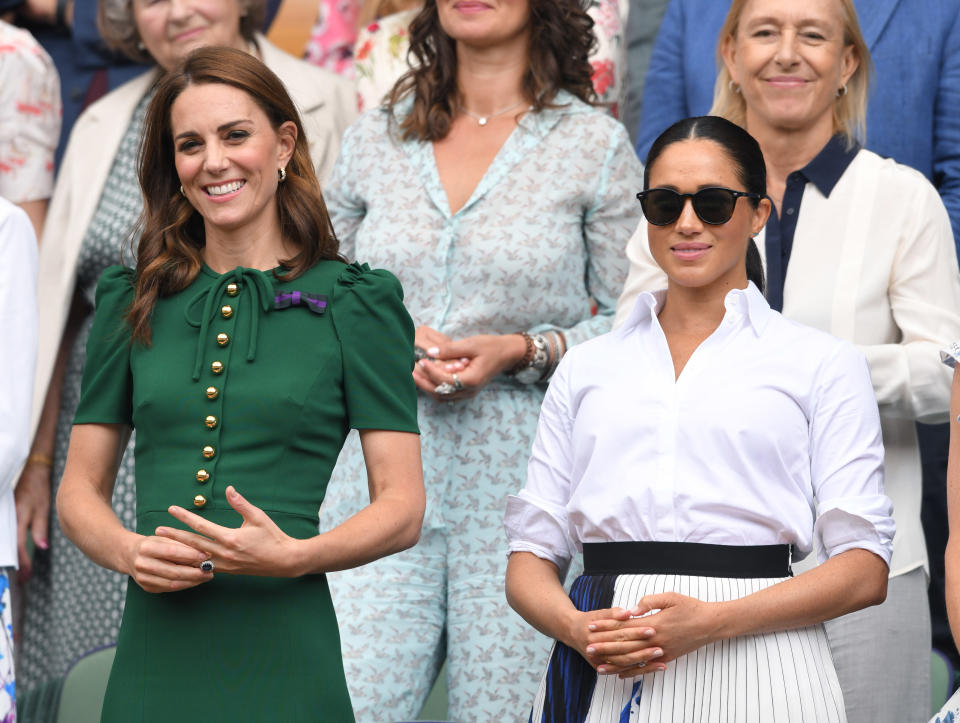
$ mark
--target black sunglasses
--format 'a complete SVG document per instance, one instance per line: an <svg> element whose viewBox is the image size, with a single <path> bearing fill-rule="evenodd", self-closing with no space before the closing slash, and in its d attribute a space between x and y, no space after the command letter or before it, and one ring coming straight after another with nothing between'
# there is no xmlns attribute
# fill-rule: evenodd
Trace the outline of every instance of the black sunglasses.
<svg viewBox="0 0 960 723"><path fill-rule="evenodd" d="M729 221L735 211L737 198L744 197L756 199L765 198L762 194L738 191L721 187L710 187L691 193L682 194L668 188L656 188L639 192L637 196L647 220L657 226L665 226L673 223L680 217L687 198L691 199L694 211L701 221L710 225L720 225Z"/></svg>

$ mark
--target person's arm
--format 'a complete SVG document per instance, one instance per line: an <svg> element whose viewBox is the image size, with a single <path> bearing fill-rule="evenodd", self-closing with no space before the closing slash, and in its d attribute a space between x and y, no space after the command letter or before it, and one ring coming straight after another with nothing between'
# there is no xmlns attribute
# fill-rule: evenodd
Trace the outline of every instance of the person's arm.
<svg viewBox="0 0 960 723"><path fill-rule="evenodd" d="M66 536L92 560L101 566L129 575L147 592L170 592L194 586L211 579L211 574L200 570L199 565L206 557L204 553L174 540L144 536L125 529L113 510L111 500L115 478L130 432L128 427L115 424L78 424L73 427L65 470L57 498L57 510L60 524Z"/></svg>
<svg viewBox="0 0 960 723"><path fill-rule="evenodd" d="M561 363L549 386L543 402L528 464L526 485L519 494L508 498L504 522L510 551L506 576L506 594L508 602L528 623L543 633L572 647L596 668L603 660L586 652L589 635L588 626L592 621L614 617L615 609L580 612L574 605L562 587L567 568L575 552L568 530L567 506L575 484L572 475L576 451L572 432L573 424L570 400L573 395L569 382L573 358L567 357Z"/></svg>
<svg viewBox="0 0 960 723"><path fill-rule="evenodd" d="M3 259L2 276L0 280L0 326L3 341L0 347L0 466L0 497L8 496L28 450L32 383L37 341L36 275L37 259L37 247L33 232L24 213L0 198L0 253Z"/></svg>
<svg viewBox="0 0 960 723"><path fill-rule="evenodd" d="M70 353L82 320L82 302L79 294L75 294L58 351L55 365L31 448L31 455L23 469L15 489L15 499L17 522L18 556L21 577L26 578L31 574L32 560L28 552L27 538L28 534L39 549L48 549L48 533L52 486L51 476L57 423L59 414L63 380Z"/></svg>
<svg viewBox="0 0 960 723"><path fill-rule="evenodd" d="M953 9L954 16L945 37L939 71L933 133L933 179L950 216L957 252L960 256L960 10Z"/></svg>
<svg viewBox="0 0 960 723"><path fill-rule="evenodd" d="M947 411L950 389L950 373L939 361L939 350L951 341L960 337L960 274L950 221L940 197L930 183L911 172L910 193L902 200L907 207L913 209L911 227L889 232L899 234L899 244L888 283L888 296L892 315L900 333L900 342L859 346L868 361L878 404L885 415L927 422L942 421Z"/></svg>
<svg viewBox="0 0 960 723"><path fill-rule="evenodd" d="M800 575L738 599L721 602L705 602L673 592L644 596L632 610L614 612L612 617L589 622L588 653L606 662L597 668L599 672L629 677L662 669L668 663L707 644L734 637L805 627L883 602L886 594L888 567L883 559L864 549L851 549ZM636 667L654 658L658 665Z"/></svg>
<svg viewBox="0 0 960 723"><path fill-rule="evenodd" d="M418 434L380 430L361 430L360 435L368 477L371 503L335 528L305 540L292 538L283 533L265 512L248 502L231 486L226 489L226 500L244 518L241 528L230 528L217 525L181 507L170 507L170 514L200 534L167 527L157 527L157 535L203 550L214 563L216 571L234 574L291 577L349 569L413 546L418 541L425 505Z"/></svg>
<svg viewBox="0 0 960 723"><path fill-rule="evenodd" d="M946 604L950 627L953 632L955 643L960 647L960 363L954 367L950 406L950 436L947 472L947 505L949 533L945 554L945 578Z"/></svg>

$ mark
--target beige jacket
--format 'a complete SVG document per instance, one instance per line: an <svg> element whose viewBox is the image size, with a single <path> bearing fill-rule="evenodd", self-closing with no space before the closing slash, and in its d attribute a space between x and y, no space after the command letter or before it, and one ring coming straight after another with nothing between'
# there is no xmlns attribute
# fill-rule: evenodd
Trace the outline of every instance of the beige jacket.
<svg viewBox="0 0 960 723"><path fill-rule="evenodd" d="M155 68L125 83L90 106L80 117L73 128L56 183L45 225L39 260L39 342L33 401L32 430L36 430L75 288L75 269L84 236L97 207L108 174L135 107L159 76ZM356 117L356 96L352 82L291 56L259 36L256 40L264 63L280 77L300 111L311 154L321 183L325 182L337 156L343 132Z"/></svg>

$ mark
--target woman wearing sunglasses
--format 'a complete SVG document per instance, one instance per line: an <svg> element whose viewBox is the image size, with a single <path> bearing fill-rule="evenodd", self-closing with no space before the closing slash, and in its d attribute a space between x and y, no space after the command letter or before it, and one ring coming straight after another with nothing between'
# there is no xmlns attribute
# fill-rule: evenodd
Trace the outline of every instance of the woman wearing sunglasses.
<svg viewBox="0 0 960 723"><path fill-rule="evenodd" d="M883 601L894 528L889 499L884 495L879 417L864 356L850 344L782 317L763 299L763 270L753 237L763 228L772 207L765 194L765 166L758 144L743 129L719 117L682 120L663 133L651 148L640 198L648 223L649 249L667 275L666 291L643 292L622 328L570 350L561 362L545 397L524 491L508 501L506 524L511 549L507 577L507 599L532 625L557 640L533 710L532 721L739 721L845 722L844 704L821 621ZM559 581L576 550L583 551L584 571L566 596ZM792 579L791 550L803 557L814 549L825 563Z"/></svg>
<svg viewBox="0 0 960 723"><path fill-rule="evenodd" d="M893 501L897 528L886 604L826 624L850 721L925 721L929 712L929 670L930 624L926 586L927 557L921 522L921 467L915 423L945 420L950 388L949 370L939 363L938 351L960 335L960 277L949 217L934 187L920 173L862 148L857 140L864 126L871 62L851 0L792 3L779 0L738 0L733 2L719 38L721 66L713 112L743 126L759 141L766 163L769 193L775 209L756 240L767 271L769 304L788 317L856 343L867 358L884 431L886 489ZM618 321L625 321L640 291L663 288L663 275L648 247L647 227L644 223L627 246L632 270L617 310Z"/></svg>

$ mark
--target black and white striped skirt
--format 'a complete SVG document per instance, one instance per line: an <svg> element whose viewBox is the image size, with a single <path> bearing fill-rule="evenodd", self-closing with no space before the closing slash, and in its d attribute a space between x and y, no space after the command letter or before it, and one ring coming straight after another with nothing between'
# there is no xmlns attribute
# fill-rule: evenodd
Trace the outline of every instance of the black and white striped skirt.
<svg viewBox="0 0 960 723"><path fill-rule="evenodd" d="M570 723L701 722L762 723L785 721L792 723L846 723L842 694L822 624L794 630L738 637L706 645L667 664L668 669L621 681L616 675L598 675L578 652L559 642L555 644L530 716L531 723ZM709 602L734 600L789 578L789 546L746 548L680 543L603 543L584 546L585 573L574 582L569 596L581 611L615 607L631 608L644 595L671 591ZM655 564L634 563L639 560L656 560ZM664 563L670 563L670 572L661 571Z"/></svg>

